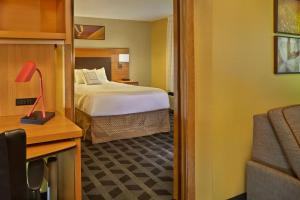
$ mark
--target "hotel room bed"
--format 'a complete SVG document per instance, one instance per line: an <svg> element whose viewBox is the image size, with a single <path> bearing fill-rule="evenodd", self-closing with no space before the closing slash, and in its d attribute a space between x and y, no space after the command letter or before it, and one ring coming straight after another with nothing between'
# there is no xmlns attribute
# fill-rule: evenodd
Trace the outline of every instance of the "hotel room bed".
<svg viewBox="0 0 300 200"><path fill-rule="evenodd" d="M169 109L169 103L168 96L166 92L162 90L157 88L136 86L130 85L114 82L108 82L108 83L97 85L75 84L75 104L76 108L77 108L93 117L100 116L109 116L129 114L145 112L164 109Z"/></svg>
<svg viewBox="0 0 300 200"><path fill-rule="evenodd" d="M168 95L162 90L155 88L135 86L112 82L111 82L100 85L95 85L75 84L75 96L76 118L76 123L83 128L86 138L90 139L93 143L98 143L112 141L112 140L129 138L148 135L163 132L169 132L169 117L168 110L169 106Z"/></svg>
<svg viewBox="0 0 300 200"><path fill-rule="evenodd" d="M84 131L84 137L92 141L92 143L97 143L106 142L119 139L123 139L148 135L156 133L166 132L170 132L169 115L169 99L167 93L163 90L157 88L136 86L109 81L106 83L98 85L75 84L75 101L76 113L75 118L76 122ZM106 65L105 70L111 70ZM110 81L110 77L108 74L108 78Z"/></svg>

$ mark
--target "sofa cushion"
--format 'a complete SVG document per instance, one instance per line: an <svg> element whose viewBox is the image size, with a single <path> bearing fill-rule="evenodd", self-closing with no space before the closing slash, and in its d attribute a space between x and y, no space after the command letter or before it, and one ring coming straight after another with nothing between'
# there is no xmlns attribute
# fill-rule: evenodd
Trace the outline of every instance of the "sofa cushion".
<svg viewBox="0 0 300 200"><path fill-rule="evenodd" d="M300 105L296 105L298 106L290 106L283 109L282 108L283 114L284 116L298 144L299 147L300 141Z"/></svg>
<svg viewBox="0 0 300 200"><path fill-rule="evenodd" d="M287 161L286 157L283 152L281 147L266 114L263 114L254 116L253 139L252 160L281 171L288 174L293 175L293 171Z"/></svg>
<svg viewBox="0 0 300 200"><path fill-rule="evenodd" d="M296 118L299 116L291 113L295 113L289 109L296 109L297 107L292 108L291 106L290 108L286 110L283 108L279 108L271 110L268 113L268 117L276 135L288 162L292 170L298 179L300 178L300 147L298 142L297 141L294 130L295 129L291 128L291 124L295 124L292 126L295 126L296 131L296 127L295 123L300 123L300 118ZM286 113L290 113L288 115L289 117L286 116Z"/></svg>

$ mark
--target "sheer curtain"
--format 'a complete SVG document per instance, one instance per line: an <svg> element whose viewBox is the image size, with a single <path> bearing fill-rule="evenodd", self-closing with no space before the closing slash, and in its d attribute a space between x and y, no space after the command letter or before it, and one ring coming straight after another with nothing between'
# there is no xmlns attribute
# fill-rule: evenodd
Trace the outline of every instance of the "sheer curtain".
<svg viewBox="0 0 300 200"><path fill-rule="evenodd" d="M174 92L174 40L173 21L173 16L169 16L171 17L168 17L167 38L167 58L166 65L167 63L166 72L166 80L167 91L172 92Z"/></svg>

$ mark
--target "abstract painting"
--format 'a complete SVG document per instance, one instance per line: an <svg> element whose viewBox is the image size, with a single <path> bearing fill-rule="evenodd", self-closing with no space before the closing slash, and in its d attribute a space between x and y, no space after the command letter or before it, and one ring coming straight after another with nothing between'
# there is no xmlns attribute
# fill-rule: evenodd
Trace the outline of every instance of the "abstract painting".
<svg viewBox="0 0 300 200"><path fill-rule="evenodd" d="M300 38L276 36L275 39L275 73L278 74L285 74L300 73Z"/></svg>
<svg viewBox="0 0 300 200"><path fill-rule="evenodd" d="M300 19L299 15L300 9L300 1L298 0L275 0L275 32L279 33L296 34L296 35L300 34Z"/></svg>
<svg viewBox="0 0 300 200"><path fill-rule="evenodd" d="M75 30L75 39L79 39L96 40L105 40L105 28L104 26L100 26L88 25L75 24L74 28Z"/></svg>

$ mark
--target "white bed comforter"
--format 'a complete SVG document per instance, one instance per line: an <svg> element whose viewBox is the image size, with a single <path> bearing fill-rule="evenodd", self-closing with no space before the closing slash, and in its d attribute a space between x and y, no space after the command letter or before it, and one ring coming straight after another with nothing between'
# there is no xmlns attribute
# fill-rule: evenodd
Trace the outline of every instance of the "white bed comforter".
<svg viewBox="0 0 300 200"><path fill-rule="evenodd" d="M152 111L169 108L169 101L167 93L163 90L157 88L136 86L113 82L108 82L108 83L97 85L75 84L75 104L76 108L94 117L97 116L107 116L120 115Z"/></svg>

